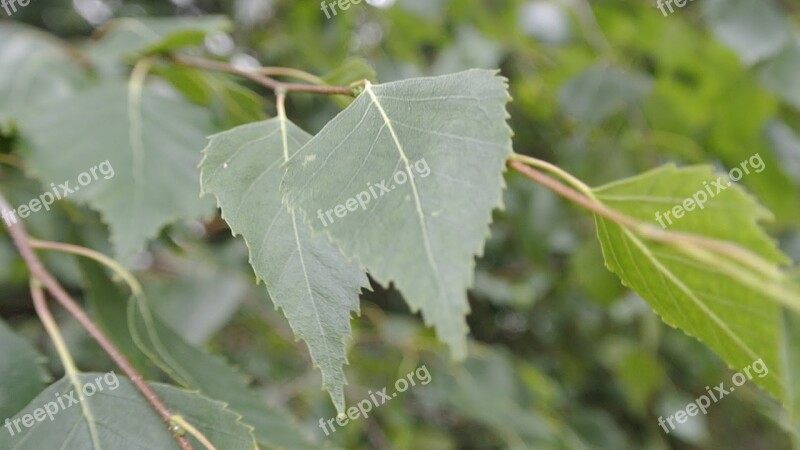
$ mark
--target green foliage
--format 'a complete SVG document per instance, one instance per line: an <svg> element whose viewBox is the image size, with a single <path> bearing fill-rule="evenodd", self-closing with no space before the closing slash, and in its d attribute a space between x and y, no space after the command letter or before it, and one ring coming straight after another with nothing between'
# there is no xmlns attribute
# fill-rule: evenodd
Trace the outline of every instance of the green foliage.
<svg viewBox="0 0 800 450"><path fill-rule="evenodd" d="M0 436L0 447L24 450L62 447L79 449L120 448L143 448L179 449L170 432L129 381L118 378L118 385L105 381L109 374L87 373L76 375L74 379L66 377L47 387L11 420L30 418L16 422L21 425L19 433L14 426L14 436L5 430ZM251 429L242 423L239 416L227 409L223 403L210 400L198 394L159 384L153 384L156 393L176 412L189 421L209 439L216 447L234 450L256 449ZM51 405L53 421L48 416L35 410L44 408L46 404ZM31 416L37 419L33 427L25 428L22 424L31 423ZM56 409L60 398L66 407ZM86 385L98 390L90 395L92 389L83 390ZM201 444L194 440L195 449ZM80 403L74 404L71 399Z"/></svg>
<svg viewBox="0 0 800 450"><path fill-rule="evenodd" d="M212 204L199 198L197 186L199 157L197 149L202 147L206 135L213 129L209 115L206 111L170 94L149 87L114 83L88 89L78 98L50 105L46 112L21 125L22 134L29 143L27 158L33 173L46 180L70 181L74 200L87 203L101 212L109 225L116 255L123 261L130 261L163 226L180 218L194 218L209 215ZM87 186L77 185L76 176L107 160L113 169L113 178L106 174ZM90 133L96 123L104 126Z"/></svg>
<svg viewBox="0 0 800 450"><path fill-rule="evenodd" d="M342 256L331 243L321 238L312 237L311 230L303 224L294 210L283 204L279 191L283 163L311 138L289 121L272 120L248 125L214 136L205 151L202 178L203 188L217 197L223 216L231 226L232 232L243 234L250 250L250 260L259 278L263 280L275 305L283 309L297 336L305 340L316 365L323 372L323 383L330 392L338 411L344 412L345 406L343 386L346 382L342 367L347 361L344 340L351 334L350 323L351 313L360 311L357 299L360 289L369 285L366 277Z"/></svg>
<svg viewBox="0 0 800 450"><path fill-rule="evenodd" d="M366 86L363 94L290 158L284 183L289 204L300 207L313 229L330 236L346 255L359 261L376 280L386 285L393 281L414 311L421 310L426 322L434 326L440 339L448 343L455 357L462 358L466 355L466 290L472 284L473 256L481 253L492 209L499 206L504 163L511 150L510 131L505 124L507 95L504 81L488 71L470 71L453 75ZM343 206L351 213L346 219L339 213ZM326 220L317 217L336 209ZM381 245L385 251L374 252Z"/></svg>
<svg viewBox="0 0 800 450"><path fill-rule="evenodd" d="M629 229L602 218L597 218L598 232L608 267L620 276L624 283L649 302L666 323L679 328L710 346L735 370L746 367L760 358L772 369L767 377L755 380L778 399L785 400L780 345L781 333L780 302L789 300L789 296L800 297L786 286L720 255L706 261L678 246L648 242ZM662 218L665 225L670 222L669 229L735 243L774 265L770 268L778 272L777 265L788 262L788 258L777 249L774 242L758 227L757 222L771 216L758 203L724 178L718 179L709 167L679 168L667 166L630 179L618 181L593 190L597 199L616 210L643 221L651 221L699 192L706 194L698 199L709 197L707 185L715 195L701 209L687 210L684 217ZM721 180L724 191L717 194L717 188L711 183Z"/></svg>
<svg viewBox="0 0 800 450"><path fill-rule="evenodd" d="M0 388L0 416L6 417L15 414L39 393L45 386L46 377L40 365L40 357L32 346L23 338L15 334L4 322L0 321L0 341L4 343L0 348L0 371L3 375L3 384Z"/></svg>
<svg viewBox="0 0 800 450"><path fill-rule="evenodd" d="M178 335L163 324L150 310L147 301L141 297L131 299L129 315L130 328L137 343L150 358L176 382L187 388L196 390L206 396L223 401L232 409L242 414L242 421L254 427L254 433L259 445L269 448L292 450L299 450L316 448L290 420L284 411L268 406L257 392L249 388L243 376L220 360L188 344Z"/></svg>
<svg viewBox="0 0 800 450"><path fill-rule="evenodd" d="M380 9L361 1L327 21L318 4L286 0L205 2L104 2L105 7L41 0L0 23L0 193L17 207L97 166L107 160L115 176L98 179L23 221L32 237L91 248L115 258L103 262L38 250L49 270L89 313L91 318L172 410L197 430L173 428L201 449L200 434L220 449L392 448L397 449L800 449L798 410L800 210L800 48L797 5L779 1L699 0L664 16L654 4L625 2L488 2L473 0L407 0ZM70 358L85 372L118 371L121 387L95 395L18 436L0 430L0 448L178 448L174 435L113 363L59 308L52 308L60 331L51 347L27 295L31 266L2 234L0 248L0 420L19 418L99 374L74 372ZM770 370L666 435L658 423L759 358ZM433 378L329 434L322 426L425 363ZM758 153L765 170L751 173L661 229L658 218ZM588 210L576 212L552 190ZM339 88L330 98L304 93Z"/></svg>

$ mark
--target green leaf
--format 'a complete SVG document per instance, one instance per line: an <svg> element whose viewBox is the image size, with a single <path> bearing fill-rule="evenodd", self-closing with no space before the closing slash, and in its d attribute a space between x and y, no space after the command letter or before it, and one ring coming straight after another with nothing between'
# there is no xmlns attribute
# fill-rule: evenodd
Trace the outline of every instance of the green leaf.
<svg viewBox="0 0 800 450"><path fill-rule="evenodd" d="M187 343L174 331L165 326L161 320L153 314L144 298L132 298L129 313L130 328L138 344L151 358L157 364L177 382L187 388L198 390L207 397L227 403L229 407L242 415L242 420L255 428L254 433L259 444L267 448L290 450L307 450L318 449L291 420L286 412L267 403L263 397L249 387L243 376L222 361Z"/></svg>
<svg viewBox="0 0 800 450"><path fill-rule="evenodd" d="M343 386L346 382L342 366L347 362L344 339L351 334L350 321L351 311L359 312L358 294L361 288L369 286L366 276L353 264L348 262L331 243L321 237L314 238L297 213L283 204L279 186L284 173L282 165L287 155L292 155L311 137L289 121L283 134L279 118L266 121L247 125L213 136L205 151L201 176L203 190L216 196L224 217L234 233L242 234L250 250L250 262L259 278L263 280L275 305L283 309L296 335L306 341L314 362L321 370L324 384L339 412L345 411Z"/></svg>
<svg viewBox="0 0 800 450"><path fill-rule="evenodd" d="M263 96L239 84L226 74L220 74L207 72L197 69L171 65L157 66L154 70L157 74L168 81L188 99L193 102L211 107L219 118L223 126L227 128L265 119Z"/></svg>
<svg viewBox="0 0 800 450"><path fill-rule="evenodd" d="M200 345L206 342L229 322L238 310L248 291L250 279L242 269L241 260L243 253L238 241L224 245L220 245L210 248L200 245L182 244L188 255L183 257L167 252L160 252L155 255L157 259L169 267L172 273L168 276L156 273L142 278L146 298L160 299L152 304L156 314L185 340L193 345Z"/></svg>
<svg viewBox="0 0 800 450"><path fill-rule="evenodd" d="M22 124L22 132L28 143L27 160L31 171L50 189L49 182L61 183L70 180L70 188L80 188L68 199L88 204L103 215L111 230L111 239L118 259L127 263L164 226L176 220L201 217L213 212L213 203L199 199L197 164L201 157L197 151L213 128L207 112L177 97L171 92L145 86L140 90L117 82L84 91L79 97L51 105L47 111ZM83 188L76 181L80 174L88 171L107 160L113 169L113 177L96 172L98 178Z"/></svg>
<svg viewBox="0 0 800 450"><path fill-rule="evenodd" d="M0 73L0 123L9 119L17 119L34 113L41 107L71 96L77 88L85 83L85 74L75 54L71 53L65 44L53 37L29 27L2 21L0 25L0 65L3 69Z"/></svg>
<svg viewBox="0 0 800 450"><path fill-rule="evenodd" d="M791 36L791 24L774 0L753 1L749 0L709 0L704 3L706 19L713 34L721 41L736 52L746 64L753 64L778 52Z"/></svg>
<svg viewBox="0 0 800 450"><path fill-rule="evenodd" d="M179 448L172 434L149 404L127 379L111 374L87 373L76 375L74 380L65 377L47 388L12 419L11 431L4 427L0 432L0 448L20 450L65 449L124 449L145 448L170 450ZM240 416L228 410L224 404L212 401L199 395L162 384L149 383L175 415L179 415L205 435L216 448L229 450L249 450L257 448L250 428L240 422ZM49 406L53 419L38 410ZM200 443L190 438L195 448L203 448ZM29 429L22 425L33 421L33 425ZM20 428L18 432L13 423L15 419ZM80 403L71 404L70 396ZM58 399L66 406L61 409ZM35 422L31 417L43 419Z"/></svg>
<svg viewBox="0 0 800 450"><path fill-rule="evenodd" d="M581 73L564 85L560 91L559 100L562 109L569 115L577 119L590 124L599 122L622 108L637 104L651 89L651 80L642 75L631 73L615 67L603 65L591 68Z"/></svg>
<svg viewBox="0 0 800 450"><path fill-rule="evenodd" d="M347 86L353 83L363 80L368 80L375 83L377 76L375 70L364 60L360 58L352 57L347 59L337 68L322 77L322 79L327 85L336 86ZM352 103L353 99L345 96L334 96L334 100L340 107L345 107Z"/></svg>
<svg viewBox="0 0 800 450"><path fill-rule="evenodd" d="M327 233L348 257L357 258L377 281L385 285L394 282L414 311L421 310L427 323L434 325L440 338L449 344L456 357L465 357L467 328L465 317L469 310L465 292L472 283L475 255L481 255L493 209L501 206L505 162L511 151L511 132L505 122L508 97L505 80L486 70L472 70L447 76L414 79L378 85L368 85L359 97L290 159L284 185L290 204L302 210L314 230ZM341 212L347 208L345 217L331 215L334 210ZM361 197L363 206L354 205L356 195ZM388 193L375 186L384 182Z"/></svg>
<svg viewBox="0 0 800 450"><path fill-rule="evenodd" d="M800 349L797 348L800 341L800 317L796 314L786 311L783 316L784 343L786 351L784 361L786 369L784 376L784 382L787 387L787 400L785 404L785 413L789 420L787 425L792 435L793 449L800 449ZM800 276L796 278L800 281Z"/></svg>
<svg viewBox="0 0 800 450"><path fill-rule="evenodd" d="M118 59L145 54L164 52L188 46L193 46L202 44L206 36L219 32L226 31L232 27L229 19L223 16L213 16L191 17L137 18L130 17L115 19L104 26L99 32L100 40L89 47L90 54L96 57Z"/></svg>
<svg viewBox="0 0 800 450"><path fill-rule="evenodd" d="M0 400L0 418L6 418L16 413L45 388L46 374L40 364L42 358L28 342L13 332L4 322L0 319L0 360Z"/></svg>
<svg viewBox="0 0 800 450"><path fill-rule="evenodd" d="M759 79L765 88L772 92L784 101L796 108L800 109L800 80L798 80L797 74L800 69L800 37L796 37L779 53L762 65L758 67L757 72Z"/></svg>
<svg viewBox="0 0 800 450"><path fill-rule="evenodd" d="M518 364L506 353L491 347L474 346L463 365L433 366L430 371L435 374L424 395L425 403L440 409L450 410L468 419L495 431L507 445L502 447L515 450L568 448L575 450L588 450L589 448L565 422L555 410L552 400L542 398L522 383L521 375L537 377L536 384L552 383L546 375L531 372L535 369Z"/></svg>
<svg viewBox="0 0 800 450"><path fill-rule="evenodd" d="M776 156L778 166L782 172L791 177L794 184L800 188L800 136L793 129L783 122L775 121L767 125L766 132Z"/></svg>
<svg viewBox="0 0 800 450"><path fill-rule="evenodd" d="M347 59L338 67L322 77L326 84L336 86L348 85L352 83L366 79L372 82L376 82L376 72L365 60L361 58L352 57Z"/></svg>
<svg viewBox="0 0 800 450"><path fill-rule="evenodd" d="M732 369L739 370L762 358L770 370L769 376L754 380L778 399L785 400L786 386L782 383L783 365L779 364L781 312L781 294L798 296L790 287L720 256L712 262L699 260L672 245L646 240L633 232L599 216L596 221L606 264L623 282L648 302L667 324L680 329L703 342L723 358ZM689 233L732 243L752 252L754 258L761 258L777 272L777 266L789 261L756 222L772 217L770 213L737 186L730 186L725 176L719 179L709 166L698 166L679 169L671 165L594 189L597 199L607 206L644 222L655 222L657 212L670 230ZM700 191L708 193L707 186L714 192L702 209L694 207L678 219L671 212L668 221L664 214ZM720 182L726 188L718 193L712 183Z"/></svg>
<svg viewBox="0 0 800 450"><path fill-rule="evenodd" d="M84 286L86 290L85 296L92 318L95 322L112 342L128 359L138 371L145 373L150 367L147 362L147 358L138 348L132 338L127 321L128 296L122 288L114 283L104 271L104 266L87 258L75 258L83 277Z"/></svg>

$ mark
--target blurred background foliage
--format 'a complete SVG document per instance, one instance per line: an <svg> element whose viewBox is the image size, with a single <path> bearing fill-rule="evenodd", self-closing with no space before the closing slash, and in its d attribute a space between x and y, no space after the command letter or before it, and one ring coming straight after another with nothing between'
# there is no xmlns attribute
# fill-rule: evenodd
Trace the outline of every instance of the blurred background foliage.
<svg viewBox="0 0 800 450"><path fill-rule="evenodd" d="M352 404L426 363L434 382L416 388L326 438L317 421L336 415L305 350L254 280L241 239L233 238L222 221L184 222L167 229L135 263L156 312L189 342L219 352L251 377L266 401L286 408L315 443L349 449L781 449L791 447L777 403L750 384L667 435L657 425L658 416L669 416L714 385L729 380L731 372L711 351L682 332L664 325L648 306L604 268L591 217L514 173L507 175L506 209L497 213L485 254L478 262L469 320L475 342L465 365L451 364L443 345L410 314L396 291L379 289L364 295L349 356L347 398ZM161 1L79 0L35 0L12 18L58 35L82 51L68 57L101 61L124 50L126 35L92 44L91 37L114 32L102 27L112 18L227 15L234 25L205 39L206 51L239 64L294 67L318 74L335 84L373 76L381 82L479 67L500 69L510 81L515 150L551 161L596 186L667 163L711 163L724 170L759 152L768 169L741 180L776 215L768 228L788 255L800 262L800 32L800 4L794 1L697 0L665 17L652 2L617 0L376 0L355 5L328 20L315 0L183 0ZM275 115L272 96L254 85L234 85L229 78L163 66L156 72L196 102L215 110L218 130ZM4 234L0 239L0 316L57 362L28 300L25 270ZM97 215L80 206L63 202L53 213L34 215L27 223L34 237L80 243L109 253L107 231ZM288 116L310 132L316 132L342 108L342 101L296 93L289 97ZM84 370L109 370L112 364L65 315L65 331ZM79 297L91 279L70 257L48 256L47 262ZM15 201L31 198L42 189L18 170L3 170L0 182ZM58 81L44 78L40 98L23 100L45 104L59 94ZM0 147L6 158L17 149L12 123L5 122ZM122 294L109 288L106 298L85 298L95 315ZM125 76L119 67L101 64L93 77ZM0 34L7 52L14 34ZM0 97L0 112L15 100ZM54 376L62 373L56 362L48 368ZM66 62L50 70L69 71ZM205 18L213 30L220 24Z"/></svg>

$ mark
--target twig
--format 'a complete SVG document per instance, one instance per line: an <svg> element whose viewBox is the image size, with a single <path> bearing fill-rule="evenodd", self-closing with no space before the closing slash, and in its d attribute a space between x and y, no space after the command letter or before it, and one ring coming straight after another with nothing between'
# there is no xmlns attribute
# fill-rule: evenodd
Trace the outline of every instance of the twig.
<svg viewBox="0 0 800 450"><path fill-rule="evenodd" d="M265 68L249 70L237 68L227 63L200 58L181 55L173 55L171 60L180 65L203 69L231 73L243 77L260 84L276 92L301 92L322 94L329 95L342 95L354 97L355 93L353 88L348 86L325 86L297 83L287 83L279 81L262 73L266 69L275 69L273 68Z"/></svg>
<svg viewBox="0 0 800 450"><path fill-rule="evenodd" d="M180 428L194 437L208 450L217 450L215 446L209 441L205 435L204 435L191 424L185 420L182 416L177 415L172 417L172 421L174 425L180 427Z"/></svg>
<svg viewBox="0 0 800 450"><path fill-rule="evenodd" d="M30 237L28 241L32 248L50 250L86 257L102 264L112 269L115 274L122 278L132 291L133 294L139 296L143 291L142 286L130 272L115 261L102 253L83 247L75 245L55 242L37 240Z"/></svg>
<svg viewBox="0 0 800 450"><path fill-rule="evenodd" d="M166 405L150 387L127 359L110 341L44 266L29 243L29 237L22 222L17 222L6 226L13 242L27 266L32 277L40 282L63 307L69 312L112 359L125 374L157 413L168 428L171 430L173 414ZM173 434L182 450L195 450L190 442L184 437ZM9 210L10 206L4 197L0 194L0 210Z"/></svg>
<svg viewBox="0 0 800 450"><path fill-rule="evenodd" d="M282 67L262 67L256 70L263 75L270 76L283 76L290 77L306 81L307 82L318 85L326 85L325 80L317 76L304 71L292 68Z"/></svg>
<svg viewBox="0 0 800 450"><path fill-rule="evenodd" d="M724 255L758 272L771 280L780 281L785 280L785 275L776 269L768 262L756 254L731 243L701 236L686 233L660 230L654 226L635 219L610 208L593 198L591 191L587 194L575 190L553 179L533 168L527 166L517 157L512 156L507 164L522 174L571 201L596 214L638 233L646 238L674 246L685 252L689 251L695 253L689 246L695 246L719 254ZM800 309L800 304L791 303L792 308Z"/></svg>

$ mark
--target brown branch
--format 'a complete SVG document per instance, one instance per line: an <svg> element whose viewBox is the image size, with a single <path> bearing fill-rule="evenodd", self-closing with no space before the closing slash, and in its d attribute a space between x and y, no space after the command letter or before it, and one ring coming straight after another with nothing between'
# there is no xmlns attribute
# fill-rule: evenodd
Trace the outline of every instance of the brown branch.
<svg viewBox="0 0 800 450"><path fill-rule="evenodd" d="M511 159L507 165L554 192L582 207L598 215L606 218L622 226L637 232L646 238L680 248L688 244L719 254L727 256L740 263L757 271L771 279L776 280L782 279L784 275L761 257L735 244L720 240L677 231L665 231L614 210L549 177L543 173L516 160Z"/></svg>
<svg viewBox="0 0 800 450"><path fill-rule="evenodd" d="M329 95L343 95L353 97L355 96L354 89L348 86L325 86L309 84L295 83L287 83L279 81L262 73L263 71L259 69L250 70L237 68L227 63L200 58L181 55L172 55L172 61L180 65L208 70L225 72L237 75L243 77L260 84L276 92L298 92L313 93Z"/></svg>
<svg viewBox="0 0 800 450"><path fill-rule="evenodd" d="M586 209L611 220L619 224L635 230L642 230L642 224L636 220L624 215L601 204L593 201L580 193L551 178L543 173L520 162L511 160L508 165L522 174L558 194Z"/></svg>
<svg viewBox="0 0 800 450"><path fill-rule="evenodd" d="M29 243L29 237L22 222L18 221L12 224L5 224L13 242L27 266L32 277L38 280L44 287L83 327L126 375L161 418L171 432L173 413L144 380L127 359L110 341L44 266ZM172 433L182 450L195 450L190 442L184 437ZM5 198L0 194L0 211L6 211L11 209Z"/></svg>

